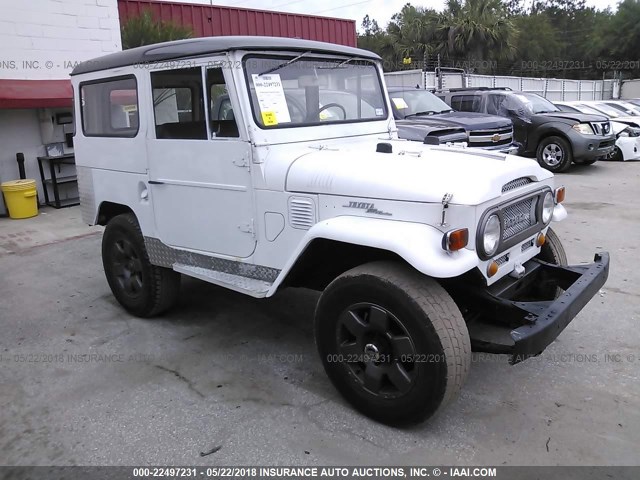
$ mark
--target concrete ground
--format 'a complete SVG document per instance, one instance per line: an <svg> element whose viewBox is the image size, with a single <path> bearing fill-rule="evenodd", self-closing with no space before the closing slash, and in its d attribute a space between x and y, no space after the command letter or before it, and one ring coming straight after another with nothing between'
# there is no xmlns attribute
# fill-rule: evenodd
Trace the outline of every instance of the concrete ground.
<svg viewBox="0 0 640 480"><path fill-rule="evenodd" d="M18 465L255 464L340 464L637 465L640 451L640 268L640 163L602 163L573 169L556 180L567 185L568 219L555 227L563 239L571 262L591 261L595 251L608 250L612 256L611 275L605 287L542 356L511 367L503 356L476 357L462 395L434 419L409 429L395 429L375 423L352 410L333 389L323 372L312 338L312 316L318 295L310 291L289 289L268 300L255 300L193 279L185 279L180 306L160 319L142 320L129 316L117 305L104 279L100 257L100 229L82 226L78 208L45 211L37 218L19 221L0 218L0 464Z"/></svg>

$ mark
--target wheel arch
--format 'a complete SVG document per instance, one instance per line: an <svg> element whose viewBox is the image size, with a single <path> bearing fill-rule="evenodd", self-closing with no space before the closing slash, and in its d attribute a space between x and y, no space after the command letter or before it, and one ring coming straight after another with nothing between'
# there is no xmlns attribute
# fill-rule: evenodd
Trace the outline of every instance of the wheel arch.
<svg viewBox="0 0 640 480"><path fill-rule="evenodd" d="M336 277L342 273L361 264L377 260L395 260L406 263L424 275L435 278L448 278L460 275L476 267L480 263L475 251L465 249L455 252L447 252L442 249L442 232L429 225L389 220L347 216L340 216L318 223L309 230L294 252L267 294L271 296L282 286L302 286L322 289Z"/></svg>
<svg viewBox="0 0 640 480"><path fill-rule="evenodd" d="M123 204L118 203L109 201L104 201L100 203L97 212L96 219L95 223L99 225L106 226L108 222L116 216L122 214L127 213L131 213L136 215L134 211L128 206Z"/></svg>
<svg viewBox="0 0 640 480"><path fill-rule="evenodd" d="M535 146L534 154L537 155L538 148L541 142L550 137L559 137L566 141L569 146L570 152L573 157L573 145L568 135L564 131L559 129L555 126L548 126L548 127L536 133Z"/></svg>

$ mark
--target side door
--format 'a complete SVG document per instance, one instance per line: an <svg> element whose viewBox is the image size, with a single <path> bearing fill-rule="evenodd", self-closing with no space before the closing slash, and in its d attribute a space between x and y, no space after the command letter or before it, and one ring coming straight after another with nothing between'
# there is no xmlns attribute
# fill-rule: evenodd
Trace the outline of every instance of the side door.
<svg viewBox="0 0 640 480"><path fill-rule="evenodd" d="M196 67L150 72L154 115L154 124L148 134L149 181L157 233L160 240L169 246L245 258L251 255L256 247L253 233L253 199L249 167L251 150L245 131L237 125L232 109L237 104L231 76L221 68ZM219 114L212 118L213 106L220 104L222 98L229 105L222 119Z"/></svg>

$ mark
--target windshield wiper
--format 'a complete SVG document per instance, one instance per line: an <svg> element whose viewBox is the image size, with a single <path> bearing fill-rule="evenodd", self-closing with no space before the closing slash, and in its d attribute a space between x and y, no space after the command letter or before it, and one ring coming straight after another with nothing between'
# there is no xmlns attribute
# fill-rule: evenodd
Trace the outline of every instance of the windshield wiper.
<svg viewBox="0 0 640 480"><path fill-rule="evenodd" d="M318 67L318 69L330 69L328 70L339 68L345 65L350 62L358 60L359 61L366 61L366 59L357 57L353 57L343 61L337 65L330 67Z"/></svg>
<svg viewBox="0 0 640 480"><path fill-rule="evenodd" d="M288 61L274 67L263 72L258 74L258 76L260 76L268 74L274 72L291 64L296 62L303 57L312 52L308 51L307 51Z"/></svg>
<svg viewBox="0 0 640 480"><path fill-rule="evenodd" d="M414 113L407 115L405 115L405 119L406 118L414 116L431 115L439 113L442 113L431 110L427 110L429 111L422 111Z"/></svg>

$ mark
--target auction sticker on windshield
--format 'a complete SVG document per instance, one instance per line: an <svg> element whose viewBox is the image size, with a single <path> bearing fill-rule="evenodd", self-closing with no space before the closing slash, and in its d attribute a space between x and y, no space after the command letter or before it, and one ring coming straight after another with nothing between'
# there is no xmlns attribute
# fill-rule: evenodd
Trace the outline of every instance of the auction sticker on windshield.
<svg viewBox="0 0 640 480"><path fill-rule="evenodd" d="M391 99L394 103L397 109L405 109L410 108L404 99L405 98L399 97L395 97Z"/></svg>
<svg viewBox="0 0 640 480"><path fill-rule="evenodd" d="M266 126L276 125L279 123L287 123L291 121L281 79L279 74L268 74L266 75L252 74L252 78L260 110L263 123Z"/></svg>

